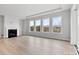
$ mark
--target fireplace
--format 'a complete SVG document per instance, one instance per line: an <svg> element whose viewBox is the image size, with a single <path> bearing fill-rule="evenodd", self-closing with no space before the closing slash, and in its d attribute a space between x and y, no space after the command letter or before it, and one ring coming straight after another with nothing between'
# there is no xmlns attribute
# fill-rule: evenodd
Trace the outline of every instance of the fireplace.
<svg viewBox="0 0 79 59"><path fill-rule="evenodd" d="M17 29L8 29L8 38L15 37L17 37Z"/></svg>

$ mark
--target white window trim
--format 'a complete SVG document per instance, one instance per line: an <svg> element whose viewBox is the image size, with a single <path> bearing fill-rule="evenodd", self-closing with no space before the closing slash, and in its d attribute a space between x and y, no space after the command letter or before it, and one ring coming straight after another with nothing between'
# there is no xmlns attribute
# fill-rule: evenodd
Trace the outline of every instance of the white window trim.
<svg viewBox="0 0 79 59"><path fill-rule="evenodd" d="M40 33L41 31L41 19L37 19L40 20L40 31L36 31L36 23L34 27L35 28L35 32L36 32ZM36 20L35 19L35 21L36 21ZM34 23L35 23L35 22L34 21Z"/></svg>
<svg viewBox="0 0 79 59"><path fill-rule="evenodd" d="M29 32L35 32L35 20L30 20L29 23ZM30 25L30 21L34 21L34 31L31 31Z"/></svg>
<svg viewBox="0 0 79 59"><path fill-rule="evenodd" d="M50 17L46 17L48 18L42 18L41 22L42 20L42 24L40 25L42 25L41 29L42 33L50 33ZM49 31L48 32L44 32L43 29L43 19L49 19Z"/></svg>
<svg viewBox="0 0 79 59"><path fill-rule="evenodd" d="M59 34L63 34L63 20L62 20L62 21L61 32L53 32L52 30L53 28L52 23L53 20L51 19L54 17L60 17L62 18L60 19L64 19L62 17L62 16L55 16L51 17L41 18L37 19L40 20L41 24L40 27L40 31L36 31L35 20L30 20L29 23L29 32L33 32L40 33L46 33ZM44 32L43 29L43 19L47 19L48 18L49 20L49 31L48 32ZM30 21L34 21L34 31L31 31L30 25ZM50 28L51 26L52 28ZM51 24L50 25L50 23L51 23Z"/></svg>
<svg viewBox="0 0 79 59"><path fill-rule="evenodd" d="M63 20L62 20L62 21L61 32L54 32L52 31L53 27L52 23L51 25L52 29L51 28L51 33L56 34L63 34ZM60 19L64 19L62 17L62 16L55 16L51 17L51 21L53 21L52 18L54 17L60 17L62 18Z"/></svg>

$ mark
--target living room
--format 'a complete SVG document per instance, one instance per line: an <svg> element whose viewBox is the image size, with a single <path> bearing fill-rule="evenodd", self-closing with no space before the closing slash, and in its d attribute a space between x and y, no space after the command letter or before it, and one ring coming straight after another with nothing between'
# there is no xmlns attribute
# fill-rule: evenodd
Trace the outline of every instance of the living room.
<svg viewBox="0 0 79 59"><path fill-rule="evenodd" d="M77 27L78 23L78 19L77 21L78 16L77 16L79 12L79 5L75 4L0 4L0 38L1 36L0 45L1 46L0 49L1 49L0 52L1 55L5 55L12 54L17 55L15 54L22 55L41 55L39 54L44 55L77 55L79 52L78 53L79 48L76 47L79 47L79 43L77 35L78 33L78 28L77 30L78 26Z"/></svg>

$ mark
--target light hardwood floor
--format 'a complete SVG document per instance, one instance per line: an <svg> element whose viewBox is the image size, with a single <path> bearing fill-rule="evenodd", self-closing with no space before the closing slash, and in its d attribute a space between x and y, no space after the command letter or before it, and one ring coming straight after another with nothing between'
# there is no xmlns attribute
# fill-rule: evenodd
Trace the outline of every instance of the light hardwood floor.
<svg viewBox="0 0 79 59"><path fill-rule="evenodd" d="M29 36L24 36L20 37L14 38L0 39L0 54L3 55L75 55L76 53L74 47L72 45L71 46L69 42L63 41L52 39L41 38Z"/></svg>

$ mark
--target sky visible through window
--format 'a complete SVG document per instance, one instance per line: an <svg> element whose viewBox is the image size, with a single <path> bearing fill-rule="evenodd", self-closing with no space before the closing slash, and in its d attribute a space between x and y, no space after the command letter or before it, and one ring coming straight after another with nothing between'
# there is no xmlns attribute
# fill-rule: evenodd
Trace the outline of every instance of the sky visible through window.
<svg viewBox="0 0 79 59"><path fill-rule="evenodd" d="M37 26L41 25L41 20L35 20L35 25Z"/></svg>
<svg viewBox="0 0 79 59"><path fill-rule="evenodd" d="M49 18L45 19L43 19L43 24L44 26L49 25Z"/></svg>
<svg viewBox="0 0 79 59"><path fill-rule="evenodd" d="M57 26L55 25L60 26L62 25L62 22L61 17L53 17L52 19L53 21L52 22L53 26Z"/></svg>
<svg viewBox="0 0 79 59"><path fill-rule="evenodd" d="M34 26L34 20L32 21L30 21L30 26Z"/></svg>
<svg viewBox="0 0 79 59"><path fill-rule="evenodd" d="M61 17L53 17L52 20L52 25L54 26L58 25L56 26L61 26L62 24L62 22ZM49 25L49 18L45 19L43 19L43 26ZM41 24L41 20L35 20L36 27L37 26ZM34 26L34 20L32 21L30 21L30 26Z"/></svg>

